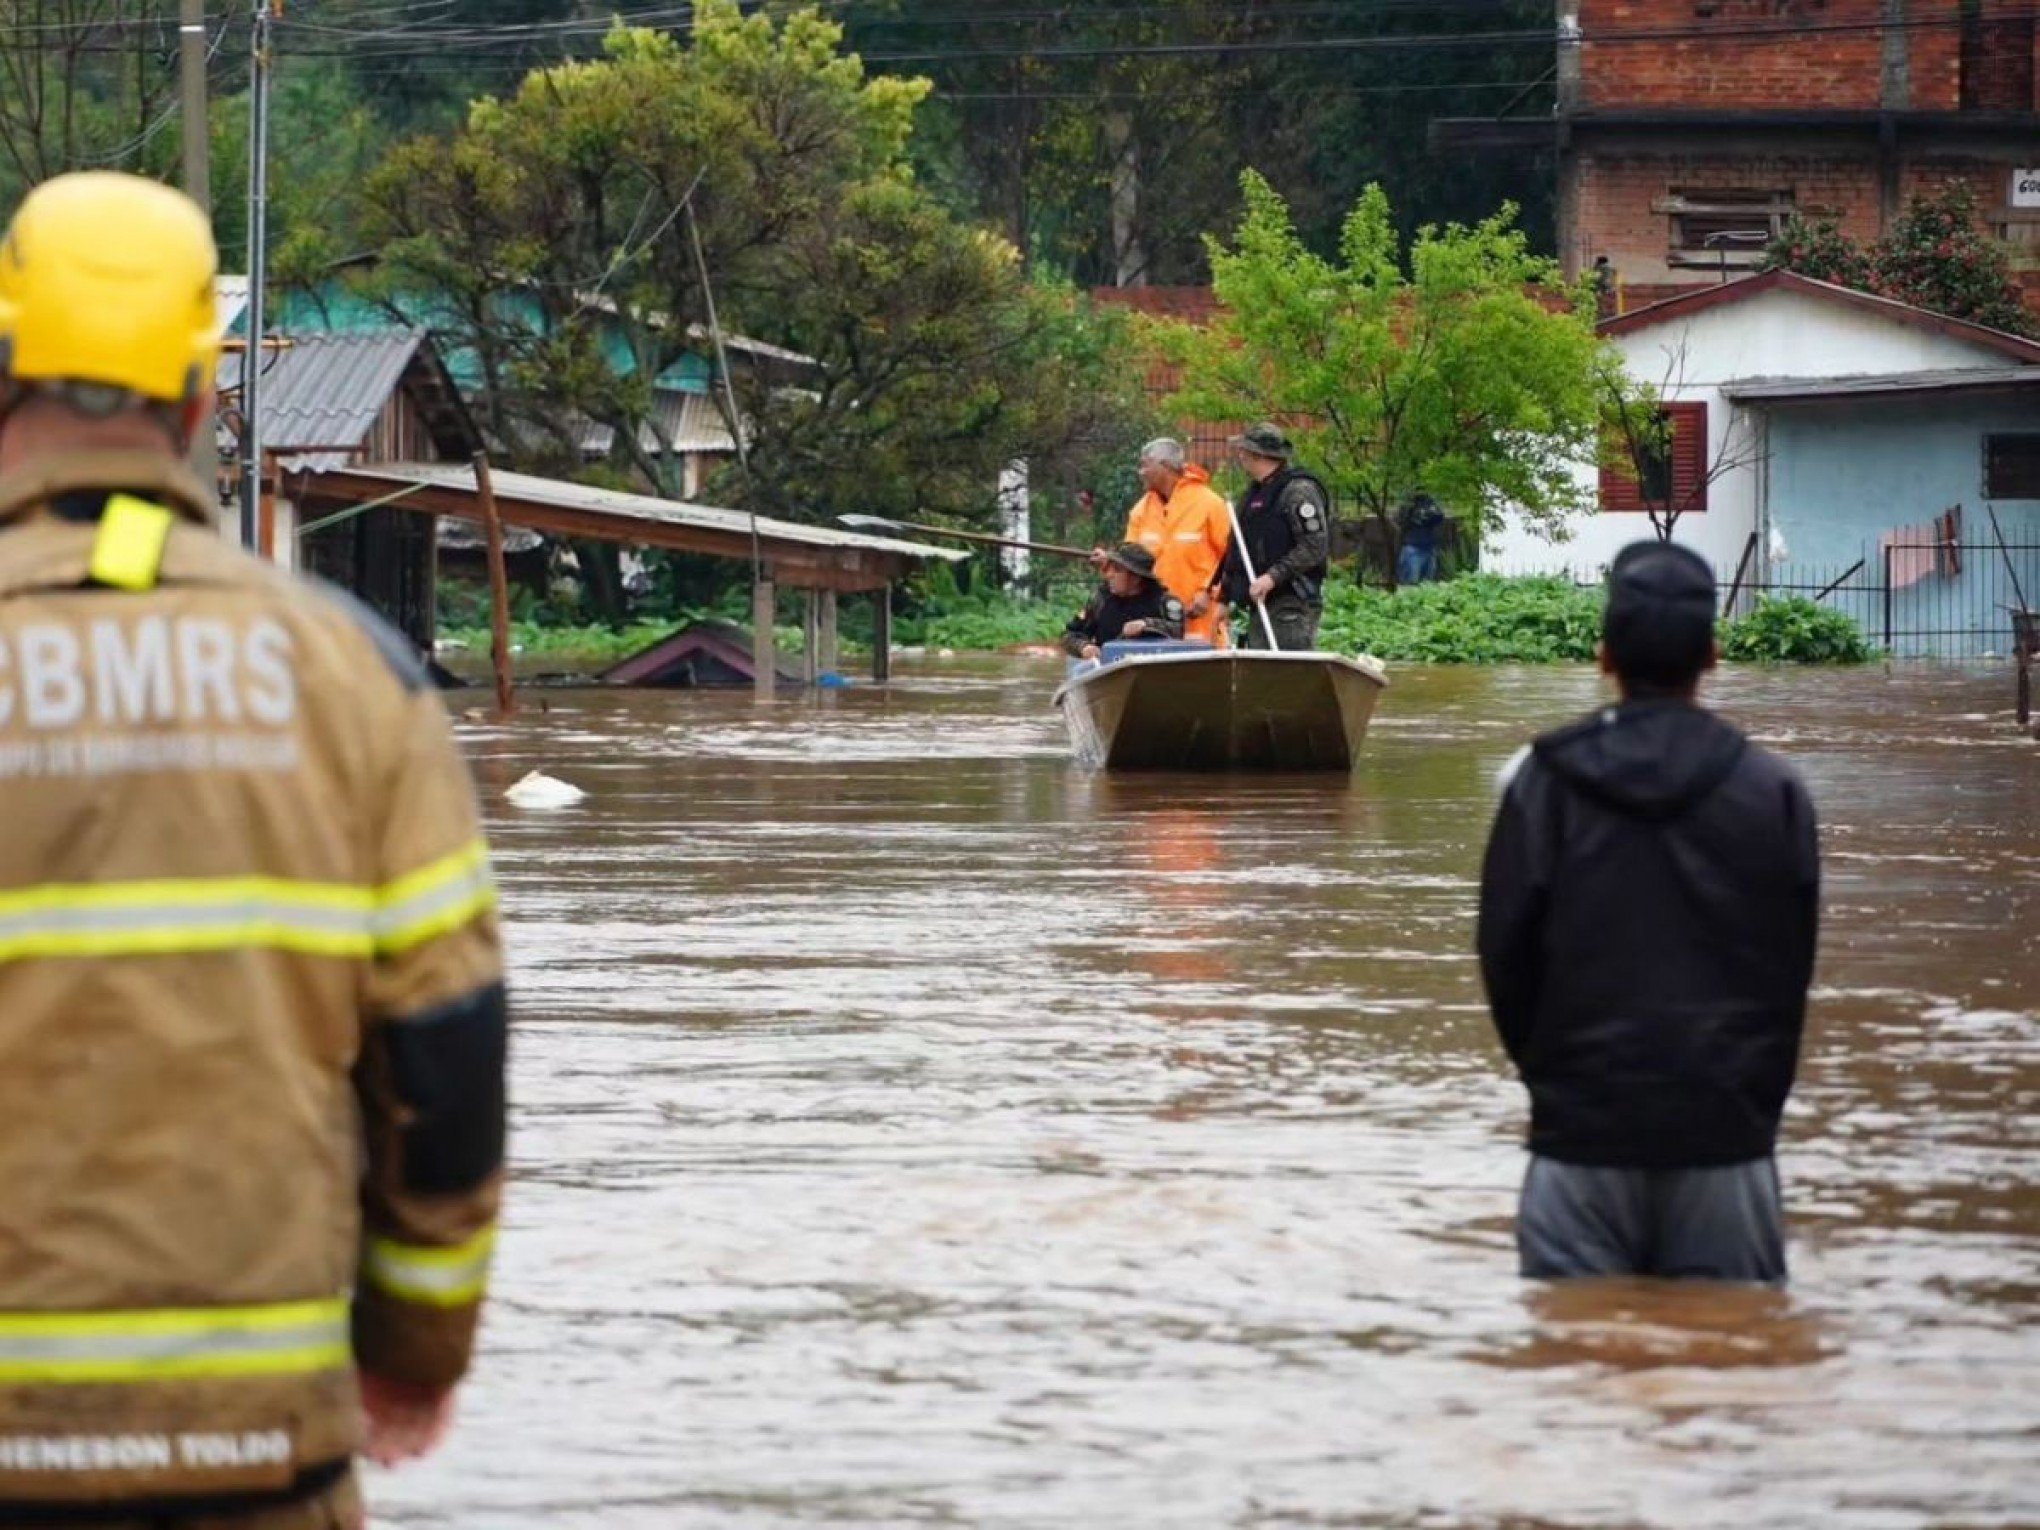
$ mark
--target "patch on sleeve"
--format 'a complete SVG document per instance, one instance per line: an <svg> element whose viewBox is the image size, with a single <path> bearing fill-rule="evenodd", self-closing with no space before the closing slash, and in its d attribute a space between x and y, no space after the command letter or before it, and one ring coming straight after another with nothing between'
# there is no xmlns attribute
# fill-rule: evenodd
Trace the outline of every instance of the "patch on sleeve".
<svg viewBox="0 0 2040 1530"><path fill-rule="evenodd" d="M1317 523L1319 516L1318 507L1311 500L1304 500L1299 506L1299 514L1301 519L1306 526L1313 526Z"/></svg>
<svg viewBox="0 0 2040 1530"><path fill-rule="evenodd" d="M1184 609L1180 601L1172 596L1164 601L1164 615L1171 620L1180 620L1183 615Z"/></svg>

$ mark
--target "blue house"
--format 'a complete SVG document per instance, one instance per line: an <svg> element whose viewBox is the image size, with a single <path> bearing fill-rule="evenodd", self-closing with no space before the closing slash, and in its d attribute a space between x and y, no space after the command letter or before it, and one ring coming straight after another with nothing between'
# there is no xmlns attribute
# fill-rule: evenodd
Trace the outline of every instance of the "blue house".
<svg viewBox="0 0 2040 1530"><path fill-rule="evenodd" d="M2023 365L1740 384L1724 389L1726 396L1757 414L1769 450L1758 479L1759 520L1780 559L1768 562L1763 583L1849 610L1873 640L1895 655L1954 657L2008 651L2014 606L2040 606L2040 366Z"/></svg>
<svg viewBox="0 0 2040 1530"><path fill-rule="evenodd" d="M1580 463L1581 490L1599 506L1561 543L1542 542L1514 523L1483 552L1483 563L1506 572L1560 572L1594 580L1623 544L1664 531L1711 562L1723 593L1743 609L1765 591L1804 596L1852 613L1873 641L1896 655L1951 656L2006 652L2012 632L2007 605L2040 605L2040 342L1802 276L1776 270L1704 288L1603 320L1600 326L1633 377L1657 390L1670 436L1661 462L1632 475L1607 464Z"/></svg>

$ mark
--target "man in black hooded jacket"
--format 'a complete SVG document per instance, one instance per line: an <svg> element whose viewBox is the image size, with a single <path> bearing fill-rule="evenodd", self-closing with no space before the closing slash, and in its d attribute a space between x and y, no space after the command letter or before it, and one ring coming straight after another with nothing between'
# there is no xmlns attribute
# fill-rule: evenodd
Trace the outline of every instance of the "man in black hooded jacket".
<svg viewBox="0 0 2040 1530"><path fill-rule="evenodd" d="M1628 547L1612 565L1600 664L1617 681L1622 702L1539 739L1510 766L1484 864L1478 948L1496 1027L1531 1096L1530 1153L1516 1229L1524 1276L1644 1275L1782 1283L1786 1273L1774 1151L1781 1112L1794 1077L1816 944L1819 872L1814 809L1796 772L1695 702L1699 678L1715 664L1713 572L1693 552L1653 541Z"/></svg>

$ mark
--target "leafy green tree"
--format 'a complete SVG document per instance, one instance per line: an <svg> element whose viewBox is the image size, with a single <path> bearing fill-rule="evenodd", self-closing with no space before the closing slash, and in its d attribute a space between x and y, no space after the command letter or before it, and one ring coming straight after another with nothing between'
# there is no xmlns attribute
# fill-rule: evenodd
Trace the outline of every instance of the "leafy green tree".
<svg viewBox="0 0 2040 1530"><path fill-rule="evenodd" d="M1368 187L1346 220L1335 259L1315 254L1296 233L1286 203L1258 173L1242 180L1246 212L1230 245L1213 238L1208 245L1222 315L1209 328L1162 327L1161 347L1187 378L1171 408L1199 418L1276 418L1290 421L1304 456L1344 504L1360 508L1390 548L1397 542L1393 512L1405 494L1426 490L1464 519L1497 529L1508 512L1554 538L1591 499L1576 468L1600 453L1603 380L1612 368L1612 350L1595 335L1591 288L1563 284L1554 262L1533 254L1510 206L1476 224L1422 228L1405 250L1382 188Z"/></svg>
<svg viewBox="0 0 2040 1530"><path fill-rule="evenodd" d="M1871 254L1875 290L1925 309L2022 335L2039 333L2012 276L2006 246L1982 232L1973 191L1966 183L1952 182L1938 193L1916 196Z"/></svg>
<svg viewBox="0 0 2040 1530"><path fill-rule="evenodd" d="M1140 277L1155 283L1201 282L1208 276L1201 233L1237 216L1232 190L1243 167L1254 163L1290 202L1307 242L1330 243L1360 189L1376 179L1390 184L1407 233L1422 222L1477 218L1511 192L1528 196L1530 228L1550 240L1551 168L1439 152L1428 138L1434 116L1549 111L1550 5L1521 0L1448 8L1347 0L1267 7L1230 0L1078 0L1048 8L1023 0L981 0L971 7L918 5L911 0L847 0L838 9L852 43L880 68L897 58L936 84L920 154L934 184L1004 230L1015 244L1089 285ZM1511 30L1514 40L1469 47L1463 36Z"/></svg>
<svg viewBox="0 0 2040 1530"><path fill-rule="evenodd" d="M834 24L813 10L744 15L733 0L701 0L689 39L618 27L601 60L535 70L509 99L478 102L458 134L401 145L369 180L370 232L385 252L374 280L393 306L422 291L438 296L433 321L478 360L487 430L517 462L547 471L579 472L579 440L588 419L614 427L611 469L677 493L674 456L659 439L653 389L680 363L706 355L711 295L724 328L791 348L813 363L766 360L740 369L749 463L716 485L718 496L786 516L813 517L875 507L989 516L998 469L1021 457L1053 464L1079 452L1137 382L1120 322L1095 317L1070 294L1033 290L1012 247L959 221L916 183L908 150L923 81L866 74Z"/></svg>
<svg viewBox="0 0 2040 1530"><path fill-rule="evenodd" d="M710 290L733 319L771 290L771 257L786 234L850 188L898 176L920 86L912 81L870 78L836 50L836 30L811 12L777 25L764 16L743 17L733 0L703 0L689 47L662 33L620 28L610 33L604 60L536 69L509 99L478 101L457 135L402 144L368 182L369 230L386 252L379 279L390 292L425 290L441 296L446 327L480 359L490 431L505 448L531 464L560 470L577 454L577 413L613 427L622 461L670 491L666 454L643 451L655 380L701 346L691 327L706 321Z"/></svg>
<svg viewBox="0 0 2040 1530"><path fill-rule="evenodd" d="M1786 269L1811 278L1863 290L1872 290L1872 263L1861 245L1843 232L1833 218L1808 220L1798 213L1789 218L1777 238L1766 248L1760 270Z"/></svg>

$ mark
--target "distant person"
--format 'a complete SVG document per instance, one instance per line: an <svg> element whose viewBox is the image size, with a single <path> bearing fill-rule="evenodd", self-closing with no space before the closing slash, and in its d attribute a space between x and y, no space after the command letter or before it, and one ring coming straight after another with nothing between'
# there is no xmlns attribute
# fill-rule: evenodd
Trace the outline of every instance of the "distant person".
<svg viewBox="0 0 2040 1530"><path fill-rule="evenodd" d="M1105 555L1104 583L1089 603L1068 625L1063 636L1064 650L1077 659L1098 660L1104 643L1125 640L1181 638L1183 625L1183 604L1167 592L1155 577L1155 559L1145 547L1130 542Z"/></svg>
<svg viewBox="0 0 2040 1530"><path fill-rule="evenodd" d="M1714 575L1691 550L1651 540L1624 549L1611 568L1600 658L1622 700L1539 740L1511 762L1483 868L1478 949L1497 1032L1531 1094L1530 1154L1516 1227L1522 1274L1530 1278L1642 1275L1778 1283L1787 1275L1774 1150L1782 1110L1794 1078L1816 945L1819 866L1814 809L1795 771L1697 703L1698 681L1716 663Z"/></svg>
<svg viewBox="0 0 2040 1530"><path fill-rule="evenodd" d="M1147 492L1130 510L1124 541L1145 546L1155 557L1155 576L1185 607L1184 635L1222 647L1228 644L1224 604L1211 590L1231 541L1231 514L1226 501L1211 488L1209 472L1187 461L1184 446L1172 438L1158 438L1142 448L1137 471ZM1094 549L1094 566L1103 566L1104 550Z"/></svg>
<svg viewBox="0 0 2040 1530"><path fill-rule="evenodd" d="M1396 518L1401 540L1396 572L1398 585L1415 585L1441 578L1440 549L1445 533L1446 514L1429 493L1417 492L1407 497L1399 507Z"/></svg>
<svg viewBox="0 0 2040 1530"><path fill-rule="evenodd" d="M1229 550L1212 587L1213 597L1237 606L1264 604L1279 649L1305 651L1315 648L1330 550L1330 495L1321 480L1293 465L1294 449L1286 436L1273 424L1257 424L1230 442L1252 483L1238 504L1238 521L1256 575L1249 581L1237 548ZM1250 609L1242 647L1264 649L1269 646L1258 612Z"/></svg>

